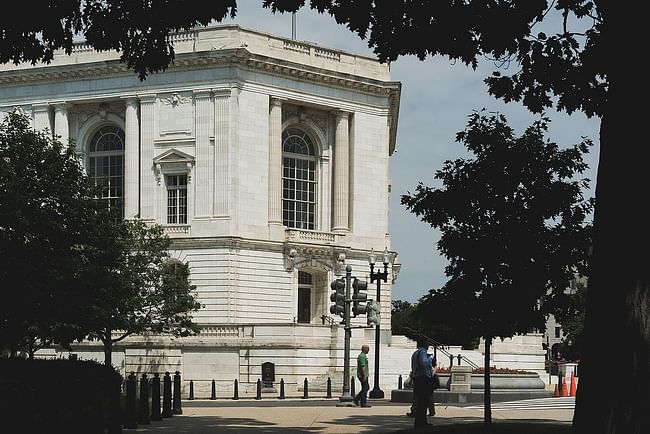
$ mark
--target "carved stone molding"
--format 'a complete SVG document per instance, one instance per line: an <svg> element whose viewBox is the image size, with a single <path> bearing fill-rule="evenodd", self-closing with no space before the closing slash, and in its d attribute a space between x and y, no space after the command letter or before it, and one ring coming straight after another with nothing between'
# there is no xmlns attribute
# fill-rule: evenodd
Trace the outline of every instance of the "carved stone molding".
<svg viewBox="0 0 650 434"><path fill-rule="evenodd" d="M331 271L339 275L344 268L346 256L343 249L330 246L310 246L294 244L288 242L285 243L284 256L285 267L286 271L290 272L296 269L307 268L314 268L326 271Z"/></svg>
<svg viewBox="0 0 650 434"><path fill-rule="evenodd" d="M161 103L175 107L183 104L187 104L191 102L193 100L189 97L188 97L178 94L180 93L174 92L170 97L166 98L162 98L160 99Z"/></svg>

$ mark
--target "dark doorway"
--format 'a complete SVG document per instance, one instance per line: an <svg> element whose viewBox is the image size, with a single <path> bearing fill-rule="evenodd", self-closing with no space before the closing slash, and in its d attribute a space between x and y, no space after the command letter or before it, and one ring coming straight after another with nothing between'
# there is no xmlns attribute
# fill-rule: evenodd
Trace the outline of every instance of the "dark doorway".
<svg viewBox="0 0 650 434"><path fill-rule="evenodd" d="M297 321L300 323L311 323L311 288L300 287L298 290L298 316Z"/></svg>

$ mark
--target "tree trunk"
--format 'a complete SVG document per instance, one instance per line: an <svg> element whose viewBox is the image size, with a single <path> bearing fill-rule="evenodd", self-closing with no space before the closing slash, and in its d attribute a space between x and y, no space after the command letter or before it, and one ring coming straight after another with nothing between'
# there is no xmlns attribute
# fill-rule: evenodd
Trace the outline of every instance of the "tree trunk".
<svg viewBox="0 0 650 434"><path fill-rule="evenodd" d="M111 330L107 330L103 341L104 345L105 365L110 366L112 366L112 345L113 343L111 334Z"/></svg>
<svg viewBox="0 0 650 434"><path fill-rule="evenodd" d="M491 399L490 370L490 354L492 339L492 337L486 337L485 340L484 368L485 368L484 377L484 432L487 434L492 433Z"/></svg>
<svg viewBox="0 0 650 434"><path fill-rule="evenodd" d="M615 61L607 65L609 85L607 104L601 123L600 136L600 154L597 179L593 253L590 263L585 324L585 351L581 357L573 429L575 434L640 434L650 432L650 270L648 250L650 246L650 226L648 221L647 192L650 186L648 174L648 141L645 129L647 110L635 108L628 99L645 81L643 69L624 66ZM608 25L603 32L602 48L611 50L609 58L616 55L615 51L634 42L632 37L643 29L628 20L634 19L630 10L604 1L599 1L598 5Z"/></svg>

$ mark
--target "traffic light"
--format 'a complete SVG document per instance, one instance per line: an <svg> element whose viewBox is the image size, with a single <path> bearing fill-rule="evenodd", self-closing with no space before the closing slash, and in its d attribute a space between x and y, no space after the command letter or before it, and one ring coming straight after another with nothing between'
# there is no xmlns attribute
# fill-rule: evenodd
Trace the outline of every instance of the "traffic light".
<svg viewBox="0 0 650 434"><path fill-rule="evenodd" d="M336 279L331 282L331 287L332 291L330 298L333 303L330 307L330 312L333 314L340 315L341 317L345 317L345 281L344 277L339 279Z"/></svg>
<svg viewBox="0 0 650 434"><path fill-rule="evenodd" d="M370 325L375 325L375 326L380 324L380 302L374 300L368 301L367 324Z"/></svg>
<svg viewBox="0 0 650 434"><path fill-rule="evenodd" d="M360 280L355 277L353 281L352 286L354 291L352 299L353 303L352 313L356 316L361 315L367 313L367 305L361 303L367 301L367 293L361 291L367 291L367 281Z"/></svg>

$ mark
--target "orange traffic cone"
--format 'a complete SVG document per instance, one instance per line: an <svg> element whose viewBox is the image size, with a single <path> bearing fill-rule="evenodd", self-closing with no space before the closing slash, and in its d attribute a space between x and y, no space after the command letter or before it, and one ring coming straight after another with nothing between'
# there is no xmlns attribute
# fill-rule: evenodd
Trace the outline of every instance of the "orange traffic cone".
<svg viewBox="0 0 650 434"><path fill-rule="evenodd" d="M561 395L562 397L566 397L569 396L565 377L562 377L562 386Z"/></svg>
<svg viewBox="0 0 650 434"><path fill-rule="evenodd" d="M559 397L560 395L558 387L558 384L556 384L555 387L553 397Z"/></svg>
<svg viewBox="0 0 650 434"><path fill-rule="evenodd" d="M576 383L574 371L573 373L572 371L570 383L570 387L569 396L576 396Z"/></svg>

